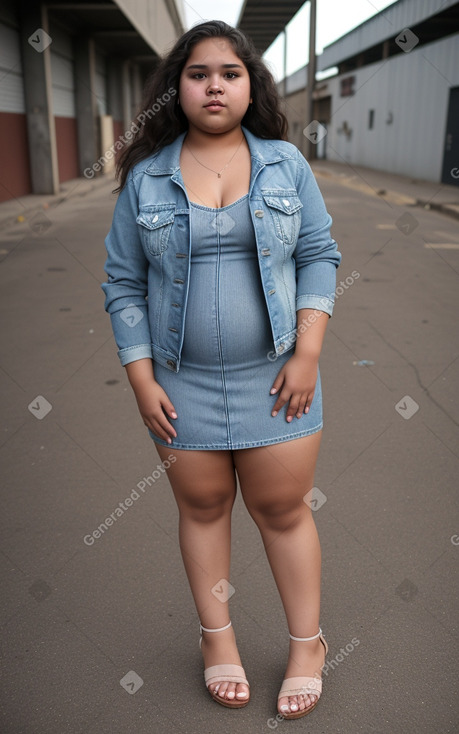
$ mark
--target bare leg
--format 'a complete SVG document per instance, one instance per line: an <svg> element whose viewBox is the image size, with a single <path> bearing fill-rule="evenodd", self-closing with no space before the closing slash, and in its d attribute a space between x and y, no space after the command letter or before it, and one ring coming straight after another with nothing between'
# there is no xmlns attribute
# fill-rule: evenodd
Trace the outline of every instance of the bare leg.
<svg viewBox="0 0 459 734"><path fill-rule="evenodd" d="M236 469L239 476L242 496L250 514L259 528L267 555L283 604L290 634L297 637L311 637L319 631L321 554L317 531L310 508L303 499L305 495L313 486L314 472L321 439L321 431L309 436L269 446L241 450L233 452ZM290 641L289 657L285 677L320 675L320 669L324 662L324 649L320 639L307 642ZM314 703L317 698L313 695L282 697L279 701L279 713L303 710ZM283 705L288 705L288 709L281 709Z"/></svg>
<svg viewBox="0 0 459 734"><path fill-rule="evenodd" d="M231 451L193 451L168 448L155 444L162 461L173 453L177 458L167 471L179 511L179 538L181 553L200 621L204 627L215 629L225 626L230 620L228 601L221 601L210 590L223 578L229 580L230 574L231 514L236 494L236 480ZM227 630L217 633L203 632L202 649L205 668L224 663L241 665L232 625ZM250 695L246 684L222 682L210 684L208 689L215 690L218 686L218 696L229 699L236 697L242 700Z"/></svg>

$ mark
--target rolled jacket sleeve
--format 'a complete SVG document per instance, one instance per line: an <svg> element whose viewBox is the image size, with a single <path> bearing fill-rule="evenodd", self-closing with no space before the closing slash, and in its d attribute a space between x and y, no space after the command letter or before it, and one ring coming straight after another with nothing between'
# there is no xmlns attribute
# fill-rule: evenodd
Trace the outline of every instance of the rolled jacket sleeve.
<svg viewBox="0 0 459 734"><path fill-rule="evenodd" d="M336 284L336 270L341 261L341 255L337 248L337 244L330 234L332 219L327 210L321 193L311 168L302 154L298 150L298 169L296 187L303 206L301 210L302 217L298 241L293 254L296 265L296 309L309 308L320 310L332 316Z"/></svg>
<svg viewBox="0 0 459 734"><path fill-rule="evenodd" d="M146 297L148 292L148 261L141 245L136 219L138 212L138 202L131 172L125 185L120 193L115 207L111 229L105 240L105 244L108 256L104 268L108 278L101 286L105 294L105 309L110 315L114 337L118 347L118 355L122 365L143 358L152 358L151 338Z"/></svg>

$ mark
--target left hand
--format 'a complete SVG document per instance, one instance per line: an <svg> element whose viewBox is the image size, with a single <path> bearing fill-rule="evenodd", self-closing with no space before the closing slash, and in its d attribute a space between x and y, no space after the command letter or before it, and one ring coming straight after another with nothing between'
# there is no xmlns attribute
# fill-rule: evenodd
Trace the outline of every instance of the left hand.
<svg viewBox="0 0 459 734"><path fill-rule="evenodd" d="M277 400L272 408L272 416L276 416L285 403L289 402L286 418L287 422L292 422L294 414L298 418L309 411L314 395L318 372L318 359L293 354L280 370L271 389L271 394L275 394L280 390Z"/></svg>

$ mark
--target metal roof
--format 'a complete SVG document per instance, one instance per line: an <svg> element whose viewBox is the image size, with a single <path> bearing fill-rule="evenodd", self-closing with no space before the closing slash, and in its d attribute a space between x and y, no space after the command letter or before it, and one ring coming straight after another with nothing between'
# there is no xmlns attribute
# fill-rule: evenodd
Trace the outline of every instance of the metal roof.
<svg viewBox="0 0 459 734"><path fill-rule="evenodd" d="M305 0L245 0L242 7L237 24L238 28L251 38L260 53L264 53L301 7L305 4Z"/></svg>
<svg viewBox="0 0 459 734"><path fill-rule="evenodd" d="M374 16L344 35L336 41L324 48L323 52L318 59L318 70L324 70L338 65L343 61L354 56L358 53L376 46L386 40L395 39L401 31L407 28L411 28L430 17L440 13L448 14L449 10L459 5L456 0L398 0ZM429 26L427 24L423 30L423 41L428 41ZM451 33L458 29L456 18L456 27L451 27ZM430 30L435 31L433 23Z"/></svg>

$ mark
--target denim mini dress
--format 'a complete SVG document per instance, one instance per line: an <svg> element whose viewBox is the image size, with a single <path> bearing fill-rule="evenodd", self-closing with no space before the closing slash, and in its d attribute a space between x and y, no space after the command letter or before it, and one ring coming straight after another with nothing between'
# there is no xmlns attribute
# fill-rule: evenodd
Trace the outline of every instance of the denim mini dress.
<svg viewBox="0 0 459 734"><path fill-rule="evenodd" d="M310 412L286 422L287 402L275 418L270 415L278 394L271 395L270 390L280 369L293 354L293 349L278 356L273 350L273 338L259 270L255 235L249 209L248 193L230 205L216 209L191 202L191 260L190 279L180 371L174 372L155 362L154 367L155 380L161 385L174 405L178 418L169 420L178 433L170 445L148 429L150 436L156 443L178 449L199 450L234 450L279 443L315 433L323 427L320 371Z"/></svg>

